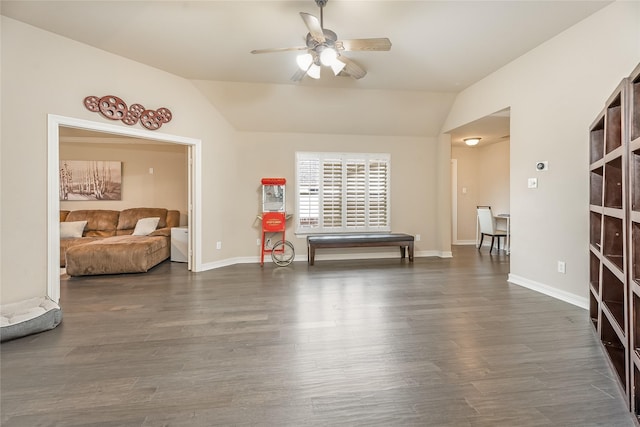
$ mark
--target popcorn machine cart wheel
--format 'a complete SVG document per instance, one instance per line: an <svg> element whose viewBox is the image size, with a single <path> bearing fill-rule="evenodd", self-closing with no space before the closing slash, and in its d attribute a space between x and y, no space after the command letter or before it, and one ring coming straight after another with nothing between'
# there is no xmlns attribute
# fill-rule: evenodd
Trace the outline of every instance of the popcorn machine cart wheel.
<svg viewBox="0 0 640 427"><path fill-rule="evenodd" d="M262 220L261 258L260 263L262 267L264 264L264 257L265 253L270 253L274 263L279 266L284 266L288 265L293 261L295 254L293 245L285 239L286 222L287 216L285 212L285 188L286 180L283 178L262 178L262 207L263 215L258 217ZM272 238L281 233L281 238L271 246L270 245Z"/></svg>

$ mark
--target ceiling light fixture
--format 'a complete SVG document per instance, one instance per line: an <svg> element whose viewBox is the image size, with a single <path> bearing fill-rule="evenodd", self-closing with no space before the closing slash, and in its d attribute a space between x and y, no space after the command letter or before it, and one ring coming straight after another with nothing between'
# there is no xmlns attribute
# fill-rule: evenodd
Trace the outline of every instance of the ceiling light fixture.
<svg viewBox="0 0 640 427"><path fill-rule="evenodd" d="M481 139L480 137L473 137L471 138L467 138L463 139L466 145L470 146L474 146L478 144Z"/></svg>
<svg viewBox="0 0 640 427"><path fill-rule="evenodd" d="M306 72L312 64L313 62L313 56L309 53L305 53L307 54L302 54L297 56L296 60L297 64L301 70Z"/></svg>
<svg viewBox="0 0 640 427"><path fill-rule="evenodd" d="M312 64L307 71L307 75L315 79L320 79L321 72L321 68L319 65L313 64Z"/></svg>
<svg viewBox="0 0 640 427"><path fill-rule="evenodd" d="M323 49L320 55L320 60L323 65L327 66L331 66L337 59L338 55L335 49L330 47L328 47Z"/></svg>

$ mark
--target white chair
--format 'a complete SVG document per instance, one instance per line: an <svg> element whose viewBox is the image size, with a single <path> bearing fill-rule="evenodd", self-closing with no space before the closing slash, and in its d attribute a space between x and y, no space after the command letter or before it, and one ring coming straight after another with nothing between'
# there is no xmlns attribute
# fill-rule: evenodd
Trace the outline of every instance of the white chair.
<svg viewBox="0 0 640 427"><path fill-rule="evenodd" d="M477 212L480 236L480 241L477 249L480 250L482 246L484 236L487 235L492 237L490 250L490 254L493 249L495 239L498 238L498 251L500 251L500 238L506 238L507 234L506 230L497 229L496 225L496 221L489 206L477 206Z"/></svg>

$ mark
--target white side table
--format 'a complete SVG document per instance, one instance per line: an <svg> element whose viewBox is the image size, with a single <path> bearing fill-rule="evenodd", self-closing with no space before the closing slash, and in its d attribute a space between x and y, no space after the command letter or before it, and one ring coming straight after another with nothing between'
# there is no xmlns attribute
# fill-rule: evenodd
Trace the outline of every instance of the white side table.
<svg viewBox="0 0 640 427"><path fill-rule="evenodd" d="M171 227L171 261L178 262L188 262L188 229L185 225L185 227Z"/></svg>

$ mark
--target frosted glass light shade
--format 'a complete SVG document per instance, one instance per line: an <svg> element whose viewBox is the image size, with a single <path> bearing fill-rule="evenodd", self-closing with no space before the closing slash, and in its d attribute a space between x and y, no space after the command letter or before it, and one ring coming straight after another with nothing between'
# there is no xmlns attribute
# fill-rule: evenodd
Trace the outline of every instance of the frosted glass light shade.
<svg viewBox="0 0 640 427"><path fill-rule="evenodd" d="M331 66L331 67L333 71L336 76L345 68L346 64L336 58L336 59Z"/></svg>
<svg viewBox="0 0 640 427"><path fill-rule="evenodd" d="M473 137L475 138L466 138L462 141L464 141L466 145L470 146L474 146L478 144L481 138L477 137Z"/></svg>
<svg viewBox="0 0 640 427"><path fill-rule="evenodd" d="M311 54L309 53L305 53L307 54L302 54L297 56L296 60L297 64L301 70L306 71L307 71L313 62L313 58Z"/></svg>
<svg viewBox="0 0 640 427"><path fill-rule="evenodd" d="M321 71L321 67L317 65L313 64L312 64L307 71L307 75L315 79L319 79L320 77Z"/></svg>
<svg viewBox="0 0 640 427"><path fill-rule="evenodd" d="M320 60L323 65L327 66L331 66L336 62L337 54L336 50L332 48L326 48L321 52L320 56Z"/></svg>

